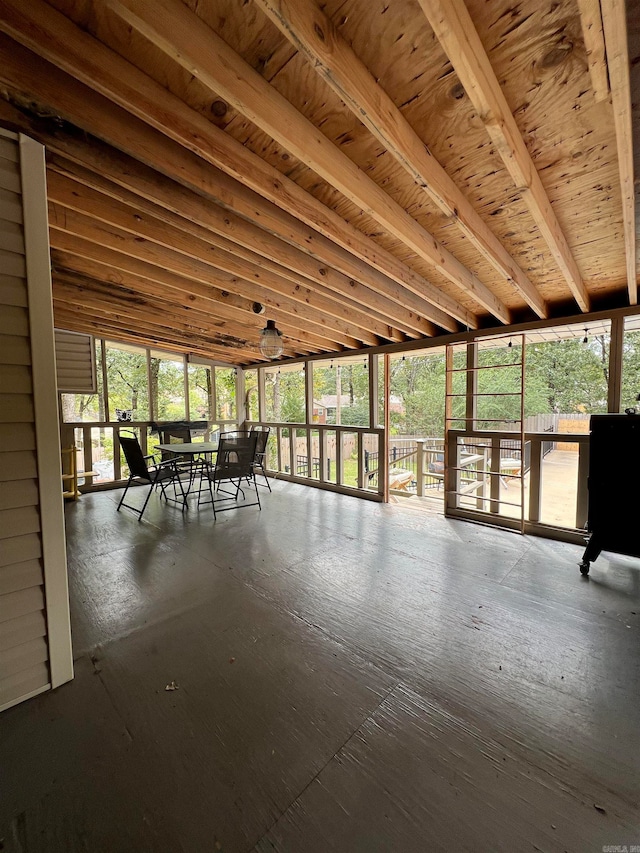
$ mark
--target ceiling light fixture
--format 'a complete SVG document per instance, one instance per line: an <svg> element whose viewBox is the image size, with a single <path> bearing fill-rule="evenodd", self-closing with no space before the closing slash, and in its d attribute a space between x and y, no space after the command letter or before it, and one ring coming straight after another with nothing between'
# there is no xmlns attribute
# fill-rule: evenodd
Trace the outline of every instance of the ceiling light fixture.
<svg viewBox="0 0 640 853"><path fill-rule="evenodd" d="M259 347L261 354L270 359L277 359L283 352L284 346L281 332L276 327L274 320L267 320L267 324L265 328L261 330L260 335Z"/></svg>

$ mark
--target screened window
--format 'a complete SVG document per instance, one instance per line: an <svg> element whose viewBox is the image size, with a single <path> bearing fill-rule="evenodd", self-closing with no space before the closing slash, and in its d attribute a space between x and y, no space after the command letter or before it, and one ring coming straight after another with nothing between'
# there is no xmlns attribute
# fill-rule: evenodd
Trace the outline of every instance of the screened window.
<svg viewBox="0 0 640 853"><path fill-rule="evenodd" d="M344 359L314 362L313 367L313 422L331 424L353 426L369 426L369 386L368 359L363 356L356 359Z"/></svg>
<svg viewBox="0 0 640 853"><path fill-rule="evenodd" d="M292 365L291 367L275 368L268 368L265 372L265 395L266 419L273 422L296 423L306 423L305 388L305 376L304 367L300 365Z"/></svg>
<svg viewBox="0 0 640 853"><path fill-rule="evenodd" d="M236 372L235 368L229 368L215 367L215 402L216 420L235 420L237 411L236 404Z"/></svg>
<svg viewBox="0 0 640 853"><path fill-rule="evenodd" d="M212 371L210 367L196 364L188 364L188 371L189 403L189 418L192 420L212 420L211 404L213 391L212 380Z"/></svg>
<svg viewBox="0 0 640 853"><path fill-rule="evenodd" d="M114 344L107 342L105 346L105 352L110 420L117 421L116 410L131 412L131 420L149 420L149 402L146 351L120 344Z"/></svg>

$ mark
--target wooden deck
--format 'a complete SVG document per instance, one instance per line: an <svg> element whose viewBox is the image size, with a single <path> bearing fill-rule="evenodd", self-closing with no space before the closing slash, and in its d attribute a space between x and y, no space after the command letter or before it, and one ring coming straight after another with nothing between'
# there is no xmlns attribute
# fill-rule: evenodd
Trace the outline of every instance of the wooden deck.
<svg viewBox="0 0 640 853"><path fill-rule="evenodd" d="M543 459L542 476L542 491L541 522L555 527L574 528L577 491L578 453L570 450L553 450ZM425 497L395 491L391 499L392 503L433 514L440 514L444 512L444 493L442 485L426 489ZM512 505L520 502L520 482L518 477L505 476L501 481L500 492L502 514L508 517L520 517L520 507ZM525 474L525 507L528 500L529 475ZM475 501L472 495L466 500L470 507L475 506Z"/></svg>
<svg viewBox="0 0 640 853"><path fill-rule="evenodd" d="M599 853L607 845L640 844L640 738L637 687L640 675L640 561L607 554L595 561L589 580L578 574L579 547L408 511L407 504L381 505L276 480L262 508L227 513L214 524L210 510L183 514L153 497L144 522L115 509L118 492L92 494L66 506L76 681L4 713L0 722L0 836L4 853L142 853L146 851L250 853L424 853L433 851Z"/></svg>

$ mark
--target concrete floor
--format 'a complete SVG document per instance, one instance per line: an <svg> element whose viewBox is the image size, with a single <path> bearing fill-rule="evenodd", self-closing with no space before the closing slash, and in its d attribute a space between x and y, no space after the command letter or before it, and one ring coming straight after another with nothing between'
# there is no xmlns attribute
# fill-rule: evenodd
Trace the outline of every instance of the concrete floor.
<svg viewBox="0 0 640 853"><path fill-rule="evenodd" d="M0 849L14 853L141 853L145 851L253 853L354 853L448 851L594 851L640 844L640 729L638 722L640 670L640 560L604 553L584 579L577 568L582 548L445 519L277 481L271 496L262 489L263 507L222 514L214 525L210 509L184 514L153 497L144 522L114 507L120 492L87 495L66 507L76 673L75 682L3 713L0 725Z"/></svg>

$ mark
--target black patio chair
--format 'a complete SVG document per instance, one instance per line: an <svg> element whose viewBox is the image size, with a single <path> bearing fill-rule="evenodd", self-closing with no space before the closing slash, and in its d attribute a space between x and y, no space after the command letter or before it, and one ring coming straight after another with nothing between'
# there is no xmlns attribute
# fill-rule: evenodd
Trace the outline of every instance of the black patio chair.
<svg viewBox="0 0 640 853"><path fill-rule="evenodd" d="M158 463L149 461L155 458L151 455L143 455L139 442L136 436L131 437L120 435L119 441L125 456L130 473L124 492L117 507L118 512L123 505L138 514L140 521L145 510L152 492L156 485L160 486L163 498L179 502L175 486L179 486L182 497L182 509L186 508L186 498L180 477L180 473L175 458ZM148 483L150 487L141 509L132 505L125 503L125 497L133 480L139 480L143 483ZM166 490L171 484L174 488L174 497L170 498L167 494Z"/></svg>
<svg viewBox="0 0 640 853"><path fill-rule="evenodd" d="M226 436L221 434L215 463L205 463L201 473L200 486L198 494L198 506L211 502L215 518L218 512L244 507L257 506L261 509L254 468L257 438L258 433L250 433L246 435ZM257 501L249 503L244 502L245 494L241 486L244 479L253 486ZM210 496L210 500L202 500L203 486L205 480ZM231 492L221 488L221 484L230 484L236 491ZM216 505L226 501L233 501L233 506L224 506L217 508ZM223 498L215 498L218 493L225 494ZM238 502L238 497L242 493L243 503Z"/></svg>
<svg viewBox="0 0 640 853"><path fill-rule="evenodd" d="M163 444L170 444L175 442L186 443L190 443L192 439L191 430L187 428L171 428L162 431L161 435ZM178 453L171 451L161 450L162 462L172 458L184 463L187 460Z"/></svg>
<svg viewBox="0 0 640 853"><path fill-rule="evenodd" d="M255 473L259 473L264 477L266 485L271 493L271 488L266 471L266 449L270 431L270 428L256 428L252 431L257 435L256 450L253 467ZM264 485L260 483L259 485Z"/></svg>
<svg viewBox="0 0 640 853"><path fill-rule="evenodd" d="M185 457L178 452L167 450L160 450L162 461L166 461L171 459L175 460L179 473L189 479L189 489L199 472L200 460L192 456ZM182 443L190 443L192 440L192 433L189 428L175 427L171 427L162 431L161 435L163 444Z"/></svg>

